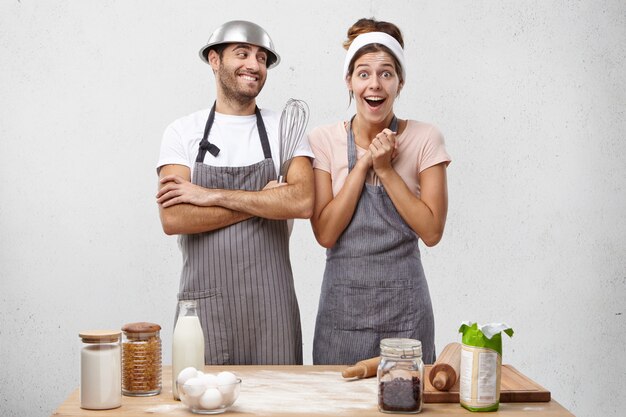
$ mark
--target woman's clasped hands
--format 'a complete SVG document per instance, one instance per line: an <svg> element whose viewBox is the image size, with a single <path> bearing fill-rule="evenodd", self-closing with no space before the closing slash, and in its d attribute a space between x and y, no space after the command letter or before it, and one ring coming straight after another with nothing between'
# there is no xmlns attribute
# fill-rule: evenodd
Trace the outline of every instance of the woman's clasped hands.
<svg viewBox="0 0 626 417"><path fill-rule="evenodd" d="M366 164L368 169L372 167L378 176L393 168L392 163L398 154L397 149L396 133L387 128L376 135L376 136L371 142L368 148L368 152L359 159L358 163L362 164Z"/></svg>

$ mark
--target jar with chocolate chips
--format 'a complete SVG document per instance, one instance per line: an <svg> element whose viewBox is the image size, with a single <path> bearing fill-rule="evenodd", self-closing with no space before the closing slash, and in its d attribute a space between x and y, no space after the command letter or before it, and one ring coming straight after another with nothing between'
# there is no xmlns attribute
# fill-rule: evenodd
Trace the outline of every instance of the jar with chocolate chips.
<svg viewBox="0 0 626 417"><path fill-rule="evenodd" d="M378 404L380 412L391 413L418 413L422 410L423 398L423 389L424 367L422 360L421 342L413 339L397 338L388 338L380 341L381 359L377 372L378 388Z"/></svg>
<svg viewBox="0 0 626 417"><path fill-rule="evenodd" d="M150 396L160 394L162 386L161 379L162 361L160 332L161 328L158 324L143 322L125 324L122 328L123 333L122 346L122 394L129 396Z"/></svg>

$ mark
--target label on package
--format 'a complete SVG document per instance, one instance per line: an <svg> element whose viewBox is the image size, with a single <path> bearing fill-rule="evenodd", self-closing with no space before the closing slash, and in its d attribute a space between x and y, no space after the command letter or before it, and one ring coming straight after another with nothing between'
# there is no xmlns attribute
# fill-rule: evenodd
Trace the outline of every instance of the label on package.
<svg viewBox="0 0 626 417"><path fill-rule="evenodd" d="M476 347L463 345L461 353L460 386L460 402L466 406L478 408L489 407L499 402L500 386L501 357L496 351L486 348Z"/></svg>

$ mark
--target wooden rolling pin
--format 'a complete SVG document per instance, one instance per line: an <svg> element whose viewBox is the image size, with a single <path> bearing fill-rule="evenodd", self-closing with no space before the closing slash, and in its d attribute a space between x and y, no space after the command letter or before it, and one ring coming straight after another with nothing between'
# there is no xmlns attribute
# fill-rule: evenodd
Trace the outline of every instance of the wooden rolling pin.
<svg viewBox="0 0 626 417"><path fill-rule="evenodd" d="M376 357L368 359L357 362L355 365L349 367L342 371L342 376L345 378L366 378L374 376L377 374L377 369L380 362L380 357Z"/></svg>
<svg viewBox="0 0 626 417"><path fill-rule="evenodd" d="M429 374L429 379L432 385L439 391L448 391L456 382L460 374L461 348L461 343L451 343L445 346L439 357L433 365Z"/></svg>

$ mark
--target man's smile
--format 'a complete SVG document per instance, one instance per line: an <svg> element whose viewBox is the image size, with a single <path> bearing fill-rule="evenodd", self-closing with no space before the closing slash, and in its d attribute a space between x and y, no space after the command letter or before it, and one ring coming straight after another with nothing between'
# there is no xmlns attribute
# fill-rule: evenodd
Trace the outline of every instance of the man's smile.
<svg viewBox="0 0 626 417"><path fill-rule="evenodd" d="M239 73L238 76L246 81L254 81L254 82L258 81L259 77L257 75L246 73Z"/></svg>

